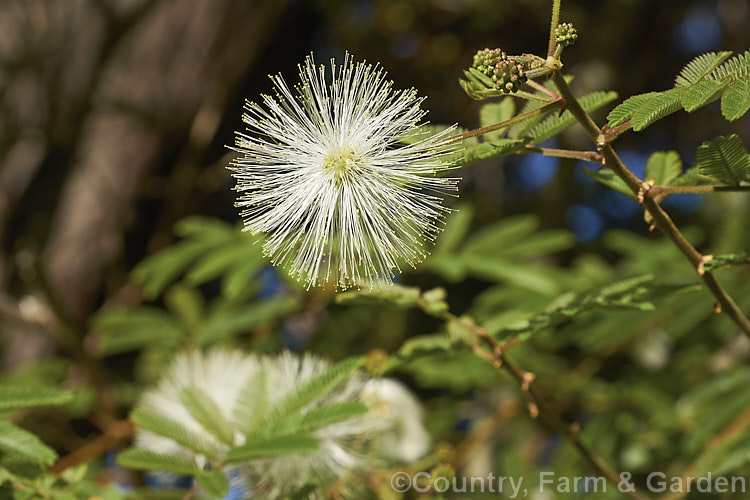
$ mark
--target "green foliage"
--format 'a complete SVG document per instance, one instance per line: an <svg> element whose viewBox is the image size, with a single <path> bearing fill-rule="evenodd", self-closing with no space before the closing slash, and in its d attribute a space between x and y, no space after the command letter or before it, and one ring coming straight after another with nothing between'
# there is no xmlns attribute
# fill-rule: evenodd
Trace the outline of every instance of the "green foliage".
<svg viewBox="0 0 750 500"><path fill-rule="evenodd" d="M117 461L121 466L138 470L165 471L183 475L196 475L201 472L200 468L191 460L183 457L155 452L147 449L132 448L119 453L117 457Z"/></svg>
<svg viewBox="0 0 750 500"><path fill-rule="evenodd" d="M694 59L685 66L675 80L675 86L680 87L688 87L700 82L707 78L718 66L731 56L731 51L724 51L719 53L710 52L699 56Z"/></svg>
<svg viewBox="0 0 750 500"><path fill-rule="evenodd" d="M750 109L750 76L746 76L730 84L723 93L721 104L722 115L729 121L733 121L738 119L745 115Z"/></svg>
<svg viewBox="0 0 750 500"><path fill-rule="evenodd" d="M197 285L222 276L222 290L231 299L242 292L240 284L249 280L259 268L265 264L259 239L238 231L233 227L219 220L200 217L189 217L180 221L175 227L175 233L185 239L163 250L140 263L133 271L133 279L143 285L144 296L148 299L154 299L163 293L168 285L184 273L188 284Z"/></svg>
<svg viewBox="0 0 750 500"><path fill-rule="evenodd" d="M202 471L196 475L196 480L205 491L206 493L215 498L223 498L228 494L230 485L227 476L219 468L213 468L207 471Z"/></svg>
<svg viewBox="0 0 750 500"><path fill-rule="evenodd" d="M144 348L156 343L162 345L177 346L185 334L174 317L160 309L145 306L134 309L118 309L104 310L97 314L92 321L94 328L104 331L99 347L102 354L110 355Z"/></svg>
<svg viewBox="0 0 750 500"><path fill-rule="evenodd" d="M745 252L741 252L741 253L714 255L709 261L704 264L704 270L711 271L725 267L730 267L738 265L745 265L750 264L750 256Z"/></svg>
<svg viewBox="0 0 750 500"><path fill-rule="evenodd" d="M660 94L656 92L650 92L630 97L610 112L607 117L609 127L612 128L623 124L631 119L636 110L637 110L648 101Z"/></svg>
<svg viewBox="0 0 750 500"><path fill-rule="evenodd" d="M194 387L186 387L181 391L180 398L183 404L188 410L193 418L206 430L214 436L220 441L227 444L232 445L234 441L234 435L232 427L213 398L208 394Z"/></svg>
<svg viewBox="0 0 750 500"><path fill-rule="evenodd" d="M12 457L16 457L24 459L44 465L51 465L57 458L57 453L39 440L35 435L8 422L0 420L0 451Z"/></svg>
<svg viewBox="0 0 750 500"><path fill-rule="evenodd" d="M206 440L203 436L188 429L180 423L147 408L136 408L131 414L131 418L135 424L141 428L146 429L154 433L172 440L186 448L208 457L216 457L218 450L216 445Z"/></svg>
<svg viewBox="0 0 750 500"><path fill-rule="evenodd" d="M596 309L611 310L626 310L631 309L643 311L652 311L657 309L651 300L674 292L684 290L685 286L668 286L655 284L653 275L646 275L621 281L605 287L597 291L576 296L566 294L562 296L543 312L509 325L499 325L490 331L498 340L505 341L518 337L524 339L536 332L568 321L583 313Z"/></svg>
<svg viewBox="0 0 750 500"><path fill-rule="evenodd" d="M570 111L566 111L559 115L554 114L547 118L533 129L530 134L533 141L538 144L557 135L576 123L576 120ZM580 104L587 113L591 113L617 99L617 92L593 92L580 98Z"/></svg>
<svg viewBox="0 0 750 500"><path fill-rule="evenodd" d="M318 448L318 440L312 436L306 435L283 435L279 436L249 441L242 445L234 448L230 450L225 460L225 463L235 463L275 457L292 454L306 454L315 452Z"/></svg>
<svg viewBox="0 0 750 500"><path fill-rule="evenodd" d="M726 87L725 83L713 80L705 80L691 86L682 94L681 101L682 107L688 112L692 112L705 106L713 102L721 97L722 93Z"/></svg>
<svg viewBox="0 0 750 500"><path fill-rule="evenodd" d="M589 177L614 190L630 198L635 200L636 196L627 184L611 170L593 170L585 167L582 172Z"/></svg>
<svg viewBox="0 0 750 500"><path fill-rule="evenodd" d="M304 413L290 415L275 423L268 431L263 431L273 435L295 435L309 433L326 426L344 421L365 414L368 410L367 406L357 401L345 401L345 402L326 404L313 409Z"/></svg>
<svg viewBox="0 0 750 500"><path fill-rule="evenodd" d="M328 392L349 378L355 371L363 366L366 359L362 357L354 357L336 363L320 374L311 378L284 397L270 412L265 422L270 424L301 410L310 403Z"/></svg>
<svg viewBox="0 0 750 500"><path fill-rule="evenodd" d="M631 122L634 131L640 131L664 117L677 111L681 108L681 98L684 91L682 88L675 88L664 92L660 93L645 101L632 113Z"/></svg>
<svg viewBox="0 0 750 500"><path fill-rule="evenodd" d="M645 171L645 179L654 181L654 185L659 186L668 186L682 174L682 162L679 154L675 151L661 152L653 153L648 159Z"/></svg>
<svg viewBox="0 0 750 500"><path fill-rule="evenodd" d="M444 156L445 160L459 166L471 164L480 161L509 155L516 152L524 147L530 141L527 139L501 139L489 142L483 142L456 152L450 155Z"/></svg>
<svg viewBox="0 0 750 500"><path fill-rule="evenodd" d="M743 182L747 181L750 174L750 157L736 133L726 137L719 137L712 141L706 142L699 147L696 155L697 167L702 174L723 185L738 186Z"/></svg>
<svg viewBox="0 0 750 500"><path fill-rule="evenodd" d="M744 78L750 74L750 49L744 53L738 55L727 61L712 72L709 78L716 80L722 80L735 81Z"/></svg>
<svg viewBox="0 0 750 500"><path fill-rule="evenodd" d="M496 103L489 103L482 106L479 114L481 127L486 127L509 120L515 115L516 107L513 97L507 97ZM502 128L485 134L485 138L490 141L495 141L501 139L507 130L507 128Z"/></svg>
<svg viewBox="0 0 750 500"><path fill-rule="evenodd" d="M660 119L683 108L688 112L692 112L722 97L722 113L726 119L732 121L740 118L750 110L750 99L748 91L750 84L748 77L750 65L750 50L744 54L724 62L732 52L709 53L701 55L686 65L676 79L674 88L663 92L652 92L630 97L608 114L609 127L613 127L623 124L629 120L634 131L641 131Z"/></svg>
<svg viewBox="0 0 750 500"><path fill-rule="evenodd" d="M72 395L68 392L52 387L31 387L0 385L0 411L14 410L42 406L59 405L67 403L72 400Z"/></svg>

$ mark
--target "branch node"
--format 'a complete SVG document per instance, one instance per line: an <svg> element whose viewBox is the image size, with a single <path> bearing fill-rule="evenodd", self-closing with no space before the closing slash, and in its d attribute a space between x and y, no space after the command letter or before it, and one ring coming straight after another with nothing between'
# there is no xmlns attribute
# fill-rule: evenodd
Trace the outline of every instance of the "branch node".
<svg viewBox="0 0 750 500"><path fill-rule="evenodd" d="M528 392L531 385L535 379L536 377L534 373L528 372L524 372L522 376L521 384L521 388L523 392Z"/></svg>
<svg viewBox="0 0 750 500"><path fill-rule="evenodd" d="M655 179L652 179L642 182L637 194L638 203L643 204L644 202L644 198L648 195L650 190L655 186Z"/></svg>
<svg viewBox="0 0 750 500"><path fill-rule="evenodd" d="M577 438L579 434L581 429L581 425L577 422L573 422L570 426L570 430L571 434Z"/></svg>
<svg viewBox="0 0 750 500"><path fill-rule="evenodd" d="M714 256L711 254L707 254L709 255L705 255L701 256L701 260L698 265L697 267L697 271L700 276L703 276L706 272L704 268L705 264L712 260Z"/></svg>
<svg viewBox="0 0 750 500"><path fill-rule="evenodd" d="M531 402L529 402L528 407L529 414L532 419L534 419L538 418L539 414L539 409L535 403Z"/></svg>

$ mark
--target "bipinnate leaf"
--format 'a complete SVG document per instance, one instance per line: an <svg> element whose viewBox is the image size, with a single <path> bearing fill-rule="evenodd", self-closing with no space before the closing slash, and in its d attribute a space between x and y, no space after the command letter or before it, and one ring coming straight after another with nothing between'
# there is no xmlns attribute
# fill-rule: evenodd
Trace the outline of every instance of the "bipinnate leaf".
<svg viewBox="0 0 750 500"><path fill-rule="evenodd" d="M365 414L368 410L367 406L358 401L345 401L320 406L302 414L292 414L283 419L273 426L268 432L272 435L287 435L308 433L319 429L323 427L347 420Z"/></svg>
<svg viewBox="0 0 750 500"><path fill-rule="evenodd" d="M587 168L583 168L584 174L589 177L608 187L635 200L636 198L632 191L623 180L611 171L609 170L594 170Z"/></svg>
<svg viewBox="0 0 750 500"><path fill-rule="evenodd" d="M645 180L654 180L654 185L659 186L669 186L682 172L682 162L679 154L675 151L657 152L651 155L647 162L645 173Z"/></svg>
<svg viewBox="0 0 750 500"><path fill-rule="evenodd" d="M677 111L681 108L681 97L685 90L684 88L677 87L661 93L646 101L633 112L631 120L633 131L641 131L657 121Z"/></svg>
<svg viewBox="0 0 750 500"><path fill-rule="evenodd" d="M733 121L738 119L747 113L750 108L750 76L745 76L728 86L722 95L721 106L722 114L728 121Z"/></svg>
<svg viewBox="0 0 750 500"><path fill-rule="evenodd" d="M609 128L613 128L622 124L630 120L634 112L642 105L660 94L657 92L650 92L644 94L636 95L629 98L612 110L607 116Z"/></svg>
<svg viewBox="0 0 750 500"><path fill-rule="evenodd" d="M131 414L131 418L138 427L149 430L154 433L172 440L186 448L209 457L214 457L217 452L216 446L201 435L190 430L180 423L155 411L145 407L138 407Z"/></svg>
<svg viewBox="0 0 750 500"><path fill-rule="evenodd" d="M234 439L233 425L229 422L216 402L209 394L195 387L185 387L181 392L180 399L191 415L202 427L213 435L222 442L232 446Z"/></svg>
<svg viewBox="0 0 750 500"><path fill-rule="evenodd" d="M704 263L703 269L706 271L710 271L724 267L728 267L740 265L746 265L750 264L750 256L744 252L741 253L714 255L708 262Z"/></svg>
<svg viewBox="0 0 750 500"><path fill-rule="evenodd" d="M34 387L7 385L0 385L0 411L12 410L42 406L48 406L65 404L72 400L72 394L52 387Z"/></svg>
<svg viewBox="0 0 750 500"><path fill-rule="evenodd" d="M738 55L727 61L712 72L709 78L716 80L722 80L735 81L750 75L750 49L744 53Z"/></svg>
<svg viewBox="0 0 750 500"><path fill-rule="evenodd" d="M48 466L53 464L57 458L57 453L52 449L44 444L37 436L6 421L0 419L0 451L10 456L15 456L23 458L33 462Z"/></svg>
<svg viewBox="0 0 750 500"><path fill-rule="evenodd" d="M132 309L119 309L115 308L101 310L94 316L92 323L97 330L101 330L102 334L98 347L102 354L109 355L140 349L157 343L161 346L170 345L176 345L187 333L173 316L158 308L149 306L142 306Z"/></svg>
<svg viewBox="0 0 750 500"><path fill-rule="evenodd" d="M681 106L688 112L692 112L715 101L721 97L723 91L726 87L728 83L712 80L705 80L687 88L681 98Z"/></svg>
<svg viewBox="0 0 750 500"><path fill-rule="evenodd" d="M264 370L260 370L253 378L250 384L247 384L240 392L235 405L233 419L238 428L248 435L256 432L260 427L269 408L269 390L267 382L267 374Z"/></svg>
<svg viewBox="0 0 750 500"><path fill-rule="evenodd" d="M201 470L194 461L183 457L155 452L151 450L139 448L131 448L120 453L117 457L118 464L127 468L139 470L162 471L171 472L176 474L193 476L199 474Z"/></svg>
<svg viewBox="0 0 750 500"><path fill-rule="evenodd" d="M696 158L698 168L701 174L705 175L724 185L737 186L742 182L747 180L750 173L750 157L736 133L726 137L721 136L712 141L707 141L698 148Z"/></svg>
<svg viewBox="0 0 750 500"><path fill-rule="evenodd" d="M308 454L317 451L319 442L315 437L308 435L284 435L268 438L251 440L240 446L230 449L224 461L226 463L231 463L244 462L252 460L270 458L293 454Z"/></svg>
<svg viewBox="0 0 750 500"><path fill-rule="evenodd" d="M678 187L693 186L697 186L712 182L711 178L701 173L697 167L694 167L687 170L681 175L675 179L670 184L670 186Z"/></svg>
<svg viewBox="0 0 750 500"><path fill-rule="evenodd" d="M514 116L516 109L514 98L510 97L506 97L498 102L485 104L480 110L480 123L481 127L487 127L508 120ZM487 133L483 136L490 141L501 139L504 135L507 127Z"/></svg>
<svg viewBox="0 0 750 500"><path fill-rule="evenodd" d="M325 395L347 379L366 362L366 357L360 356L345 359L331 366L326 370L318 375L309 379L287 395L274 407L266 421L270 426L289 415L299 411L312 402Z"/></svg>
<svg viewBox="0 0 750 500"><path fill-rule="evenodd" d="M706 78L722 63L731 56L732 51L724 51L718 53L710 52L698 56L685 66L675 80L675 86L682 87L690 86L700 82Z"/></svg>

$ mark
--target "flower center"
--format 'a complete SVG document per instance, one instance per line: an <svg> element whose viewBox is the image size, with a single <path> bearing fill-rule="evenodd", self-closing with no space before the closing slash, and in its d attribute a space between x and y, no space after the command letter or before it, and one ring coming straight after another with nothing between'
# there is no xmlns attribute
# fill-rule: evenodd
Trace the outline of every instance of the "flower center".
<svg viewBox="0 0 750 500"><path fill-rule="evenodd" d="M346 147L340 147L330 152L325 158L323 164L323 169L330 174L336 183L340 182L351 172L357 169L361 162L361 158L353 149Z"/></svg>

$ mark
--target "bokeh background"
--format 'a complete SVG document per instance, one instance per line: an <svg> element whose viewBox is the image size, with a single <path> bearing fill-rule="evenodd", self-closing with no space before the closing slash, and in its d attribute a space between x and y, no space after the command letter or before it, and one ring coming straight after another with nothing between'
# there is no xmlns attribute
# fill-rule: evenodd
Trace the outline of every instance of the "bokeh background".
<svg viewBox="0 0 750 500"><path fill-rule="evenodd" d="M168 312L180 295L166 293L167 282L148 293L130 274L140 262L179 241L174 225L191 215L238 224L232 183L227 170L234 130L241 130L242 103L272 89L267 74L283 73L289 83L296 80L297 66L311 51L320 63L350 52L358 59L381 63L398 88L415 87L426 99L429 121L477 127L480 105L463 94L456 82L478 49L500 46L509 53L546 52L550 6L548 0L357 0L353 1L223 0L3 0L0 6L0 367L8 380L22 373L43 382L91 389L76 411L56 418L56 427L43 430L46 439L62 451L74 449L111 419L124 416L142 384L152 381L169 353L145 349L146 341L104 350L96 320L105 311L147 306ZM496 312L539 311L560 293L647 271L687 282L694 279L688 264L660 236L649 234L636 203L589 180L575 162L526 155L489 161L461 170L461 197L448 203L467 212L472 233L508 220L525 228L514 235L550 234L546 251L513 254L504 261L515 266L531 257L527 275L467 269L454 273L437 264L403 276L403 284L447 287L451 307L497 323L509 318ZM668 405L720 367L744 366L749 344L737 339L730 323L712 315L710 296L696 291L689 304L699 311L675 328L672 314L687 303L666 305L666 313L633 312L608 322L592 316L582 325L564 325L518 355L541 373L569 385L550 396L567 415L590 417L595 411L612 410L599 426L603 434L617 414L624 432L636 432L642 417L638 404L626 411L606 392L628 376L646 389L654 380L666 381L660 404ZM565 0L561 20L575 23L581 38L564 56L576 93L615 89L622 100L632 94L670 88L681 67L700 52L724 50L742 53L750 47L750 4L745 0ZM240 325L220 340L255 349L307 348L335 358L376 348L392 350L405 338L439 329L438 323L417 313L332 304L330 291L301 292L259 261L248 279L251 294L238 293L229 311L255 306L269 297L292 296L295 304ZM429 403L435 437L456 442L500 395L474 391L507 383L481 368L450 378L450 362L436 360L399 375ZM720 134L736 133L750 145L750 120L725 123L716 104L694 114L676 113L643 132L624 135L616 144L625 162L640 175L651 152L677 149L687 167L693 165L697 145ZM698 196L677 196L666 205L702 249L747 249L748 236L739 216L749 208L745 199L728 195L711 201ZM623 444L616 437L602 445L607 456L630 467L649 467L685 454L680 445L654 455L650 446ZM222 296L221 272L188 289L208 303ZM590 149L586 136L574 127L554 141L561 148ZM528 453L544 458L560 443L544 435ZM729 278L745 310L750 303L745 277ZM664 441L669 423L663 425L643 438ZM672 359L674 371L660 373ZM554 375L570 371L570 381ZM658 372L643 376L643 366Z"/></svg>

